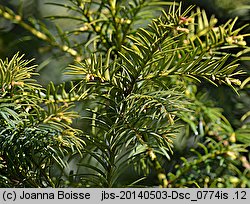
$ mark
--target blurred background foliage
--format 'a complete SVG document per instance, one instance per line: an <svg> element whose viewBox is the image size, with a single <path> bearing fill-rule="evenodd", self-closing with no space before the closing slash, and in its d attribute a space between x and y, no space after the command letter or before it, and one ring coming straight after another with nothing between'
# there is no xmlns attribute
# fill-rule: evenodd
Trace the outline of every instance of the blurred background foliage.
<svg viewBox="0 0 250 204"><path fill-rule="evenodd" d="M1 17L1 46L0 55L3 57L10 56L19 51L26 54L27 56L36 58L36 63L41 65L36 69L40 72L39 82L44 85L47 85L51 81L56 82L54 83L58 84L63 81L62 76L62 71L69 63L73 61L71 57L63 55L44 42L31 35L27 30L12 22L5 20ZM59 7L54 7L45 3L51 1L27 0L20 0L9 1L1 0L1 4L7 6L15 11L20 11L24 16L27 20L33 17L41 21L50 28L52 32L56 33L55 27L51 25L51 23L44 17L60 13L61 14L66 14L67 10ZM71 24L66 20L60 20L57 22L60 27L64 28ZM63 1L53 1L60 3Z"/></svg>
<svg viewBox="0 0 250 204"><path fill-rule="evenodd" d="M237 95L233 89L224 84L217 87L206 82L194 84L191 80L190 82L183 82L187 88L185 93L194 103L195 112L191 118L189 114L182 114L181 119L188 125L181 129L181 131L174 142L174 153L171 157L171 161L158 157L163 164L161 168L165 168L170 182L165 186L174 187L193 186L212 187L241 187L250 186L249 179L249 163L250 155L248 146L246 149L244 145L249 145L249 139L246 135L250 134L249 128L250 92L249 84L244 84L238 89L239 95ZM13 21L6 20L6 18L0 18L0 58L3 59L7 57L11 58L17 52L24 53L27 59L35 58L34 64L39 64L35 69L41 75L33 77L45 88L52 80L56 86L71 79L71 76L63 74L64 70L76 61L82 61L72 52L65 53L60 45L54 46L44 40L37 38L37 36L31 35L29 31ZM78 25L75 21L69 18L58 19L54 20L51 16L61 16L68 15L69 10L66 8L45 3L59 3L63 4L69 2L65 0L0 0L0 4L9 8L23 16L24 20L31 23L39 30L48 31L59 39L61 37L57 34L62 31L76 31L69 34L70 44L76 45L74 48L80 53L85 53L76 42L83 41L88 37L80 35L76 29ZM191 5L197 5L201 8L206 10L209 19L214 14L218 20L218 24L226 23L230 18L239 17L234 29L238 28L248 23L250 18L250 4L248 0L209 0L205 1L193 0L185 0L183 3L184 9ZM239 77L243 81L250 76L249 61L249 53L247 53L244 60L240 61L240 65L239 69L243 69L247 73ZM76 102L75 110L82 115L87 115L86 111L81 107L92 102L86 101L84 103ZM141 185L157 185L157 180L149 178L137 183ZM135 30L140 27L145 27L151 20L150 15L147 20L141 21L134 25L133 29ZM120 177L120 186L128 179L133 180L133 175L138 176L134 169L129 169L132 178L124 177ZM74 122L74 126L82 129L87 128L83 121L79 119ZM151 174L154 179L157 172L159 180L165 180L165 175L154 170ZM152 162L145 163L141 162L141 168L156 164ZM249 33L249 26L240 32L243 33ZM231 169L226 169L230 164L236 175L231 174ZM161 12L155 11L152 16L157 16ZM236 134L240 138L235 145L235 140ZM45 25L35 22L36 18ZM235 54L240 50L236 50L231 51ZM246 38L246 43L249 44L249 38ZM196 148L190 152L190 148ZM63 44L68 42L62 40ZM167 9L167 5L162 7ZM71 11L71 15L76 14ZM95 106L92 103L90 107ZM214 168L216 172L211 171ZM206 153L206 157L202 156ZM239 153L237 156L235 152Z"/></svg>

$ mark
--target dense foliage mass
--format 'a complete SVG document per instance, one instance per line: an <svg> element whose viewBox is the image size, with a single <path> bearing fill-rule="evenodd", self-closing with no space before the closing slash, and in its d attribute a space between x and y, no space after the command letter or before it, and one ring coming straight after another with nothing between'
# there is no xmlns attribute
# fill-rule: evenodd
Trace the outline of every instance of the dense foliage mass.
<svg viewBox="0 0 250 204"><path fill-rule="evenodd" d="M250 172L249 153L250 135L249 112L246 112L236 126L231 124L223 114L223 109L217 107L210 92L216 92L219 87L224 90L234 90L235 96L249 92L249 77L239 65L242 60L249 60L248 54L249 50L246 39L249 34L243 34L245 26L236 29L237 17L219 26L215 17L208 17L205 11L197 7L182 8L181 4L158 1L138 0L123 1L109 0L68 0L64 3L47 3L51 6L65 9L65 15L48 16L50 24L33 17L26 17L14 9L0 4L0 14L2 18L25 29L32 36L43 42L43 46L55 57L65 56L72 60L63 72L63 82L55 85L52 81L45 88L34 79L39 79L33 61L25 60L26 57L18 53L14 57L0 60L0 187L126 187L137 186L148 187L152 186L171 187L250 187ZM71 23L62 29L57 22L63 19Z"/></svg>

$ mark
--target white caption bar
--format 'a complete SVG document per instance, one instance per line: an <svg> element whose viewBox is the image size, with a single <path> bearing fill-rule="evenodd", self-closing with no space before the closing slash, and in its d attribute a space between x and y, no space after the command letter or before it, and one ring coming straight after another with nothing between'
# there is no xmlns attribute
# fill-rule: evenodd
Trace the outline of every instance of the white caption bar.
<svg viewBox="0 0 250 204"><path fill-rule="evenodd" d="M246 203L250 204L250 189L246 188L238 188L222 189L218 188L188 189L181 188L177 189L174 188L170 189L148 188L64 188L50 189L46 188L42 189L30 188L0 188L0 204L9 203L27 204L32 203L38 204L39 203L53 204L58 202L61 204L65 203L69 204L72 200L74 204L79 203L83 204L94 203L98 204L127 203L135 203L142 202L145 204L154 202L159 203L183 204L194 203L200 204L213 203L228 204L228 202L237 202L237 204Z"/></svg>

